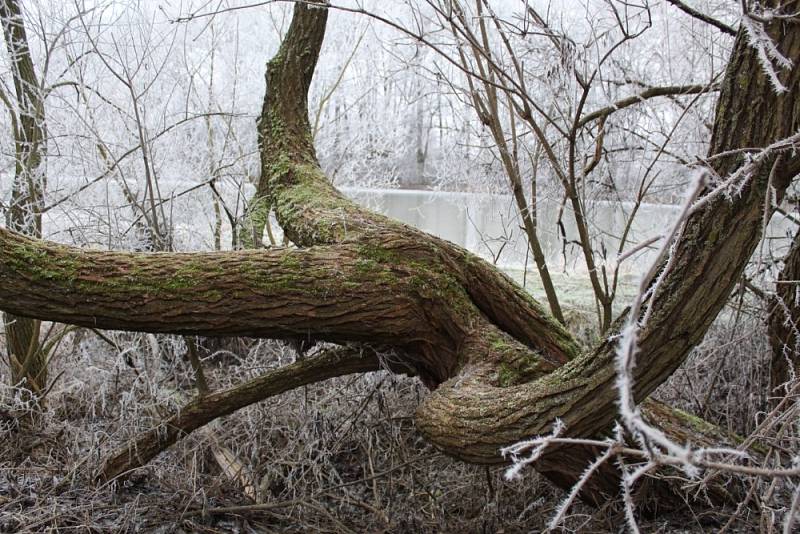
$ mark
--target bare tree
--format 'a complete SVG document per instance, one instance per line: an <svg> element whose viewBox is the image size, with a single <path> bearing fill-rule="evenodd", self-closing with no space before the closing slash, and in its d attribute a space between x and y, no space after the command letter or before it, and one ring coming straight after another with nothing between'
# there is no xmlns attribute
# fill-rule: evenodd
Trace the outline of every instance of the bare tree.
<svg viewBox="0 0 800 534"><path fill-rule="evenodd" d="M660 146L642 148L633 143L617 141L623 128L611 115L657 97L690 97L692 104L700 95L717 90L716 83L648 87L639 81L624 78L618 66L625 48L632 46L651 26L649 4L623 11L611 2L606 8L616 25L593 29L589 43L579 43L564 33L553 29L534 7L526 4L523 20L500 17L487 0L476 0L471 8L459 2L427 2L442 26L454 36L458 65L466 75L466 91L482 124L490 131L509 184L552 314L563 323L564 317L537 228L539 174L551 175L559 187L560 207L557 221L565 247L576 245L583 258L596 304L600 332L608 331L614 318L622 262L630 249L641 250L641 243L631 242L633 224L641 206L657 182L659 162L690 105L685 107ZM611 189L611 197L621 194L612 174L632 174L620 179L632 182L631 205L625 212L625 220L612 251L603 236L592 228L591 201L597 190ZM604 92L603 85L615 80L637 93L588 112L595 94ZM614 161L624 158L647 160L646 171L639 176ZM567 236L565 218L572 218L577 236ZM532 44L531 34L538 35L542 45ZM595 54L580 53L583 49L596 50Z"/></svg>
<svg viewBox="0 0 800 534"><path fill-rule="evenodd" d="M0 17L13 80L14 98L10 97L4 87L0 91L0 96L10 115L15 145L15 168L10 203L6 215L6 227L23 234L40 238L42 234L42 212L46 182L44 163L46 144L44 93L38 79L31 55L21 6L17 0L4 0L0 6ZM19 317L6 313L4 319L12 383L28 389L35 393L42 393L48 381L47 366L47 355L40 343L40 321L25 317Z"/></svg>
<svg viewBox="0 0 800 534"><path fill-rule="evenodd" d="M502 463L501 446L551 431L558 420L564 437L592 437L609 430L617 415L616 338L608 338L593 349L581 354L573 337L522 289L487 263L457 246L355 206L332 186L317 163L308 117L307 96L326 28L327 8L298 3L282 46L267 66L267 92L258 125L261 166L259 193L267 196L287 237L300 248L226 252L145 254L81 250L32 239L6 229L0 232L0 307L14 314L93 327L189 335L289 338L300 336L349 346L340 352L325 353L234 388L198 399L168 421L169 432L151 432L108 459L103 475L111 478L145 462L181 436L217 417L290 388L334 376L384 367L416 375L433 390L416 411L416 424L425 437L444 452L471 463ZM639 403L672 374L701 339L730 296L760 238L766 198L780 198L800 167L795 151L800 70L767 71L761 52L740 30L720 91L714 130L701 184L707 193L695 204L651 290L647 306L647 321L638 336L638 365L633 371L632 396ZM596 449L589 445L573 444L553 447L536 463L536 468L562 487L580 480ZM644 402L645 413L664 434L705 442L715 430L666 406ZM790 21L777 17L758 23L783 58L800 61L800 29ZM616 471L610 467L581 488L584 497L599 503L617 489ZM650 487L665 503L672 490L656 483ZM796 1L781 6L790 13L799 8ZM380 357L386 347L393 349L391 361ZM373 349L352 348L352 344L369 344ZM727 492L711 492L723 500ZM756 148L757 156L742 156Z"/></svg>

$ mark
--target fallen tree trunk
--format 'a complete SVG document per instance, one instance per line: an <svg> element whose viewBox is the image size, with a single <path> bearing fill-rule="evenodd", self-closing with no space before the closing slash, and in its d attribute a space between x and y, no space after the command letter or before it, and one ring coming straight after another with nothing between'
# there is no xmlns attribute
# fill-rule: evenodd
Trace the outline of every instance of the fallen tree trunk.
<svg viewBox="0 0 800 534"><path fill-rule="evenodd" d="M139 254L85 251L27 239L5 230L0 232L0 308L21 315L94 327L209 336L234 335L283 338L300 335L338 343L363 341L396 347L409 368L435 391L418 407L417 427L433 444L452 456L474 463L500 463L500 447L550 431L556 418L566 423L566 436L594 436L609 429L616 417L615 339L606 340L594 350L579 355L576 342L534 299L493 267L459 247L358 207L332 187L317 163L307 117L307 94L324 34L328 11L299 4L281 48L267 67L267 94L258 127L263 170L255 200L271 204L287 236L301 248L194 254ZM670 270L651 299L652 315L640 337L639 363L635 371L634 394L640 402L673 373L700 340L725 303L760 238L764 201L769 186L780 196L800 166L800 158L787 151L765 155L733 198L716 197L690 218L674 248ZM739 34L721 91L710 152L710 171L721 177L731 176L745 161L738 149L767 146L796 132L800 86L797 69L781 76L788 92L776 95L758 61L756 53ZM535 467L564 487L577 479L594 451L555 447ZM800 61L800 28L778 19L767 26L781 51L795 62ZM694 422L662 406L651 417L670 435L695 437L702 433ZM597 502L616 489L616 476L607 473L584 491ZM126 461L112 458L109 475L139 464L133 452ZM231 405L241 406L272 394L268 388Z"/></svg>

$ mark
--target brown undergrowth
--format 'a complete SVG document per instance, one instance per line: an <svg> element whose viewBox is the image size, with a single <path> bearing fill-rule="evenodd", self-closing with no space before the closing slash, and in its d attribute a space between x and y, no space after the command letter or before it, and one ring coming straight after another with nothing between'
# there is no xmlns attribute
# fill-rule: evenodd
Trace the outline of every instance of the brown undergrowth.
<svg viewBox="0 0 800 534"><path fill-rule="evenodd" d="M519 481L504 481L502 469L467 465L439 454L414 431L412 416L426 389L416 380L382 372L336 379L302 388L238 412L185 439L123 482L99 485L93 481L104 455L153 425L195 393L191 366L182 358L186 348L177 337L113 333L105 342L86 330L66 336L53 364L53 376L58 376L42 413L33 414L14 400L14 391L5 388L0 410L0 532L535 532L541 530L564 495L531 470ZM754 317L724 314L684 368L658 391L658 396L745 436L758 429L767 411L768 351L762 329ZM204 366L213 388L220 388L253 378L268 368L292 362L297 354L281 343L237 340L205 342ZM765 527L787 504L787 488L775 487L769 493L771 501L696 517L642 519L641 528L700 531L722 528L730 518L738 530ZM570 531L616 531L620 519L613 499L601 510L577 505L566 525ZM764 445L791 446L797 428L784 426L758 438ZM767 495L768 481L755 484L754 494ZM0 381L7 384L4 368Z"/></svg>

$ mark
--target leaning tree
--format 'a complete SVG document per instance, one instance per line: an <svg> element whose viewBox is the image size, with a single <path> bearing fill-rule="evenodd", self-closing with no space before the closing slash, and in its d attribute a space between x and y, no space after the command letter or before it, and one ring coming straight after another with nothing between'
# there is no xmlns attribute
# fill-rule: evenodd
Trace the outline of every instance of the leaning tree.
<svg viewBox="0 0 800 534"><path fill-rule="evenodd" d="M131 253L84 250L29 238L9 230L0 230L0 309L17 315L96 328L206 336L242 336L288 339L300 336L341 345L271 372L238 387L197 397L160 426L109 457L101 473L111 478L145 462L184 435L218 417L288 389L340 375L386 369L418 376L432 390L416 411L416 427L437 448L467 462L492 464L504 461L499 449L520 440L549 432L557 419L565 424L564 436L589 437L608 432L617 416L614 336L586 352L530 295L495 268L464 249L355 205L332 186L316 160L307 114L307 96L325 31L328 9L296 3L292 23L277 54L267 63L267 92L258 124L262 171L253 206L272 210L295 248L199 253ZM632 393L651 422L667 434L700 443L722 438L713 428L669 407L644 399L680 366L723 307L760 239L765 208L770 211L800 168L800 160L788 141L800 124L800 69L771 70L762 42L751 42L743 29L737 35L720 93L705 173L707 190L728 184L730 193L707 196L685 221L649 302L649 321L640 329ZM535 467L560 486L572 485L596 452L589 447L553 446ZM783 17L759 21L781 55L800 62L800 27ZM615 470L610 466L584 488L584 496L597 500L616 489ZM782 4L787 13L800 9L800 0Z"/></svg>

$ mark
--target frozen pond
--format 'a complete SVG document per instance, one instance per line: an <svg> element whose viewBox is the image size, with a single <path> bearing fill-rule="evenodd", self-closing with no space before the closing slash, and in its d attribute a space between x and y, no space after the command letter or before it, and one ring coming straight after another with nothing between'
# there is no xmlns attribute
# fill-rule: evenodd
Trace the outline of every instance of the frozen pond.
<svg viewBox="0 0 800 534"><path fill-rule="evenodd" d="M362 189L344 188L344 193L363 205L460 245L509 270L532 269L534 264L528 252L528 244L519 219L513 198L509 195L421 191L416 190ZM579 272L586 270L581 249L575 244L578 238L571 207L565 206L562 218L565 239L561 236L562 228L558 223L559 202L548 199L538 199L538 231L547 262L554 271ZM615 258L626 222L634 207L632 203L613 203L601 201L592 204L587 213L594 239L593 246L598 253L605 250L609 262ZM659 235L670 225L677 215L678 207L670 205L643 204L637 213L630 231L625 251L643 240ZM652 260L656 250L649 249L636 254L621 265L624 273L641 272Z"/></svg>
<svg viewBox="0 0 800 534"><path fill-rule="evenodd" d="M342 188L344 193L362 205L460 245L495 263L544 302L545 294L534 263L528 252L526 236L522 230L514 201L510 195L499 195L411 190ZM571 209L565 206L562 218L565 240L558 222L559 202L548 199L539 199L538 232L550 271L563 303L581 307L591 306L593 296L582 252L576 243L577 234ZM633 207L632 203L599 202L592 203L587 212L598 264L602 263L602 250L606 251L607 262L614 262L621 236ZM625 248L629 250L637 244L666 232L674 223L680 208L672 205L642 204L636 213ZM617 305L626 305L635 293L639 278L655 258L656 250L651 247L636 253L621 264ZM788 250L795 225L782 215L776 213L767 230L767 237L755 254L782 258Z"/></svg>
<svg viewBox="0 0 800 534"><path fill-rule="evenodd" d="M364 206L453 242L476 253L510 273L534 272L535 268L513 198L509 195L400 189L341 188L344 193ZM106 182L83 193L79 203L66 203L46 214L45 229L49 238L86 245L126 249L132 245L113 236L130 236L130 217L136 214L128 208L120 209L127 203L115 181ZM164 185L162 192L169 198L168 212L173 228L177 250L207 250L213 247L214 214L209 205L210 195L207 188L198 188L196 182L176 180ZM538 233L551 273L585 278L586 268L582 252L577 243L578 238L571 207L565 206L559 223L560 200L541 197L538 201ZM595 201L587 203L587 216L597 263L614 262L625 225L634 207L632 203ZM639 243L663 233L672 225L679 207L662 204L641 204L635 217L624 250L629 250ZM768 230L768 238L760 251L782 257L789 243L788 237L795 227L780 215L776 215ZM621 265L621 273L634 276L644 271L653 259L656 250L649 248L633 255ZM230 194L229 206L235 206L237 194L249 199L254 189L249 185L244 192ZM231 243L230 226L223 223L223 247ZM63 179L52 187L76 186ZM108 208L98 211L103 205L116 205L107 214ZM56 198L66 195L60 191ZM102 222L97 213L104 214Z"/></svg>

